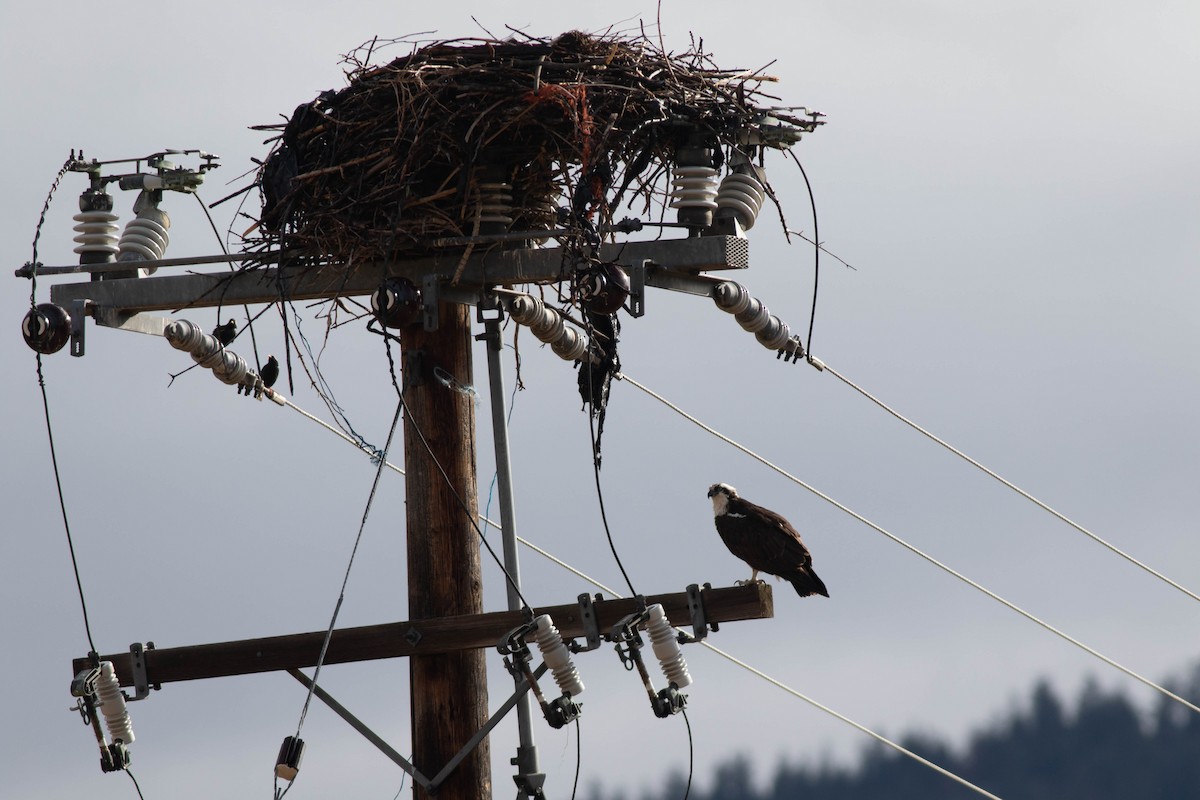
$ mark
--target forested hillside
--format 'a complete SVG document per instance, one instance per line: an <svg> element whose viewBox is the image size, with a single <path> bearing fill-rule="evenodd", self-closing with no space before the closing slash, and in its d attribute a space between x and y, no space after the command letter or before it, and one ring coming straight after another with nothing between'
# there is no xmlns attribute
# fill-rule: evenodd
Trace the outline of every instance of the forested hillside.
<svg viewBox="0 0 1200 800"><path fill-rule="evenodd" d="M902 736L900 744L1006 800L1146 800L1191 800L1200 796L1200 715L1165 697L1149 712L1136 708L1122 692L1108 692L1088 684L1074 703L1066 703L1045 683L1035 686L1030 697L998 723L974 733L965 744L949 743L929 734ZM782 762L771 776L752 776L748 759L739 755L717 767L714 774L695 776L688 800L965 800L979 795L882 745L872 744L853 766L842 767ZM588 800L682 800L687 783L685 775L672 775L665 785L630 794L606 794L597 786ZM1200 670L1197 666L1186 681L1168 684L1168 688L1195 703L1200 696Z"/></svg>

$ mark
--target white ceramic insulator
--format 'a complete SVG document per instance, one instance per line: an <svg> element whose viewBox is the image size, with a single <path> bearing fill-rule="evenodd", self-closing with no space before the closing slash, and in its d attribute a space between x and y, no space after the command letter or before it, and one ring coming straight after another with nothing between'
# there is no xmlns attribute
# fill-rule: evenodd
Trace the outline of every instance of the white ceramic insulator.
<svg viewBox="0 0 1200 800"><path fill-rule="evenodd" d="M129 746L135 739L129 715L112 662L104 661L100 663L100 674L96 681L96 691L99 702L99 706L111 739L115 742L119 740Z"/></svg>
<svg viewBox="0 0 1200 800"><path fill-rule="evenodd" d="M513 221L513 197L511 184L501 182L479 183L480 203L480 223L492 222L510 226Z"/></svg>
<svg viewBox="0 0 1200 800"><path fill-rule="evenodd" d="M162 258L169 243L168 224L165 213L157 209L147 209L142 215L130 220L120 238L118 261L158 260Z"/></svg>
<svg viewBox="0 0 1200 800"><path fill-rule="evenodd" d="M713 294L714 301L722 310L735 315L746 310L753 299L749 292L744 286L732 281L727 281L717 285Z"/></svg>
<svg viewBox="0 0 1200 800"><path fill-rule="evenodd" d="M674 169L672 199L671 208L701 208L717 210L717 170L707 166L681 166Z"/></svg>
<svg viewBox="0 0 1200 800"><path fill-rule="evenodd" d="M535 618L536 633L535 638L536 644L562 693L571 697L575 697L581 694L585 688L580 676L571 659L570 654L550 616L544 614Z"/></svg>
<svg viewBox="0 0 1200 800"><path fill-rule="evenodd" d="M551 348L556 355L565 360L572 361L581 359L587 351L588 347L586 337L573 328L565 328L562 336L551 343Z"/></svg>
<svg viewBox="0 0 1200 800"><path fill-rule="evenodd" d="M774 315L770 315L767 325L755 333L756 340L765 347L774 350L785 350L791 339L790 326Z"/></svg>
<svg viewBox="0 0 1200 800"><path fill-rule="evenodd" d="M119 252L118 226L114 224L118 218L116 214L108 211L81 211L72 217L77 224L73 228L77 235L72 240L77 243L74 252L80 254L91 252L98 252L115 255Z"/></svg>
<svg viewBox="0 0 1200 800"><path fill-rule="evenodd" d="M679 688L683 688L691 684L692 680L679 645L675 629L668 620L661 604L655 604L648 607L649 617L646 624L646 629L650 639L655 656L659 661L665 678Z"/></svg>
<svg viewBox="0 0 1200 800"><path fill-rule="evenodd" d="M509 308L510 313L515 321L529 327L536 337L543 342L548 343L555 354L564 359L572 361L582 359L588 350L587 337L574 328L566 325L563 316L556 310L546 306L541 300L528 295L523 295L513 299Z"/></svg>
<svg viewBox="0 0 1200 800"><path fill-rule="evenodd" d="M177 349L188 352L199 365L212 370L215 376L224 383L231 385L239 384L253 385L255 381L247 381L247 377L252 375L253 371L242 357L224 347L213 337L205 332L196 324L187 320L173 320L164 328L164 336L171 345Z"/></svg>
<svg viewBox="0 0 1200 800"><path fill-rule="evenodd" d="M719 209L729 209L745 231L752 228L760 212L766 196L763 186L755 177L742 173L731 173L724 178L717 193L716 202Z"/></svg>
<svg viewBox="0 0 1200 800"><path fill-rule="evenodd" d="M190 352L202 342L203 337L207 335L199 325L187 320L173 320L167 324L164 330L164 336L173 347L183 351Z"/></svg>
<svg viewBox="0 0 1200 800"><path fill-rule="evenodd" d="M735 314L735 319L744 330L753 333L757 333L769 324L771 316L768 308L756 298L751 298L748 307L743 311Z"/></svg>

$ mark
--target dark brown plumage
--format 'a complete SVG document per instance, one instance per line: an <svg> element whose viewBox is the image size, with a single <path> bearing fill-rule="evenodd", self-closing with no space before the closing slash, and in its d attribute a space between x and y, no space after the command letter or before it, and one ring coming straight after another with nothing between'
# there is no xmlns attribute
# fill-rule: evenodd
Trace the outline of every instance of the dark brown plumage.
<svg viewBox="0 0 1200 800"><path fill-rule="evenodd" d="M801 598L816 594L829 597L827 589L812 567L812 559L799 534L786 519L777 513L741 498L733 487L726 484L713 484L707 494L713 500L715 525L722 540L730 551L752 568L751 582L755 581L760 571L789 580Z"/></svg>

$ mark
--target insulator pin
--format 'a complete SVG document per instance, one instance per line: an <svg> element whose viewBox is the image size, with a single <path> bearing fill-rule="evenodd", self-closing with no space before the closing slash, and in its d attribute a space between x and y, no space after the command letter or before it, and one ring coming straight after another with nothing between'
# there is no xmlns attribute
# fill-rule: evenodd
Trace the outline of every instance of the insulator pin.
<svg viewBox="0 0 1200 800"><path fill-rule="evenodd" d="M649 616L645 626L656 657L659 661L665 678L678 689L684 688L692 683L692 679L688 671L686 663L680 648L675 630L668 620L662 604L655 604L646 608Z"/></svg>
<svg viewBox="0 0 1200 800"><path fill-rule="evenodd" d="M126 745L132 744L135 739L125 701L112 662L104 661L100 663L100 673L96 681L96 693L99 703L99 707L113 743L120 741Z"/></svg>
<svg viewBox="0 0 1200 800"><path fill-rule="evenodd" d="M535 641L561 692L573 698L582 693L585 687L558 630L549 615L544 614L535 618L536 632Z"/></svg>

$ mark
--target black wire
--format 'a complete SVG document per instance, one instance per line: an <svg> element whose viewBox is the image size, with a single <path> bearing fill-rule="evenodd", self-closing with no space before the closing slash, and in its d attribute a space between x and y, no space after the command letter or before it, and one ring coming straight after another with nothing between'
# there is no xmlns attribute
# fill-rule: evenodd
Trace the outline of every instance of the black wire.
<svg viewBox="0 0 1200 800"><path fill-rule="evenodd" d="M403 403L398 403L385 446L379 461L373 482L346 570L338 599L330 623L323 641L307 696L300 716L295 738L299 738L317 683L318 678L344 597L351 570L374 499L393 438L400 419Z"/></svg>
<svg viewBox="0 0 1200 800"><path fill-rule="evenodd" d="M145 800L145 796L142 792L142 787L138 786L138 781L136 777L133 777L133 770L132 770L126 766L125 771L126 775L130 776L130 780L133 781L133 788L138 790L138 795L140 799Z"/></svg>
<svg viewBox="0 0 1200 800"><path fill-rule="evenodd" d="M391 334L372 330L372 332L381 333L384 340L392 382L407 420L438 471L441 475L447 487L455 498L467 519L479 537L481 542L503 574L509 586L511 586L525 609L532 614L536 614L534 607L526 600L517 582L506 568L502 560L495 551L466 503L455 487L447 472L434 453L429 443L407 407L395 370L395 364L390 347Z"/></svg>
<svg viewBox="0 0 1200 800"><path fill-rule="evenodd" d="M41 353L35 353L37 382L41 393L47 433L57 493L83 616L85 631L91 655L95 656L98 652L95 646L90 626L90 622L75 549L73 542L57 458L47 392L42 365ZM70 157L64 162L53 181L40 213L32 244L30 309L36 309L36 285L38 261L38 244L49 207L62 179L75 159L73 151Z"/></svg>
<svg viewBox="0 0 1200 800"><path fill-rule="evenodd" d="M637 595L629 576L617 551L606 516L603 492L600 479L600 455L598 451L595 426L594 410L589 404L588 412L589 430L591 443L594 478L601 518L609 546L615 561L632 595ZM587 364L581 364L580 369L587 369L588 390L589 398L594 398L593 372ZM587 331L591 342L595 339L591 323L585 313L584 318L587 325Z"/></svg>
<svg viewBox="0 0 1200 800"><path fill-rule="evenodd" d="M576 755L576 764L571 800L575 800L580 776L581 758L580 720L577 715L575 721L577 750Z"/></svg>
<svg viewBox="0 0 1200 800"><path fill-rule="evenodd" d="M680 708L687 729L689 752L689 766L687 782L684 795L682 800L688 800L693 777L694 765L694 747L692 731L685 709Z"/></svg>
<svg viewBox="0 0 1200 800"><path fill-rule="evenodd" d="M136 779L133 774L131 770L127 766L123 769L129 776L134 785L137 792L138 796L141 800L144 800L144 796Z"/></svg>
<svg viewBox="0 0 1200 800"><path fill-rule="evenodd" d="M795 153L790 150L788 152L799 168L806 184L812 212L814 235L813 233L814 249L814 284L812 306L810 314L810 323L808 333L808 340L806 344L808 361L812 360L812 341L819 282L820 251L821 249L815 200L811 184L805 170Z"/></svg>
<svg viewBox="0 0 1200 800"><path fill-rule="evenodd" d="M41 353L36 354L38 384L41 391L46 426L55 481L63 523L66 534L73 570L81 605L86 634L91 655L98 652L94 644L85 597L80 575L78 562L71 532L56 453L46 387L42 369Z"/></svg>
<svg viewBox="0 0 1200 800"><path fill-rule="evenodd" d="M228 256L229 252L211 215L208 208L201 199L198 193L192 193L201 207L218 242L224 254ZM256 337L253 328L253 321L256 317L252 318L248 306L243 303L243 309L247 319L247 326L250 330L252 347L256 364L256 368L261 369L262 364L258 351ZM220 306L218 306L218 324L220 321Z"/></svg>

